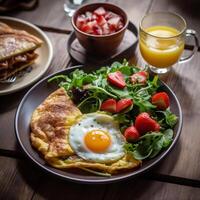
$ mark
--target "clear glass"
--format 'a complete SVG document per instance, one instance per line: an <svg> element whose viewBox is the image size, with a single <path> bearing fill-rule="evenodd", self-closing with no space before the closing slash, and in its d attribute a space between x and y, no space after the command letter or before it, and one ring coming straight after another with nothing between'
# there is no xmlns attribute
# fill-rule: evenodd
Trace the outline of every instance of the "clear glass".
<svg viewBox="0 0 200 200"><path fill-rule="evenodd" d="M140 51L143 58L148 63L151 70L156 73L161 74L168 72L174 64L178 62L184 49L185 40L186 22L182 17L172 13L164 12L159 12L153 13L144 16L140 24L139 36L140 34L139 41Z"/></svg>
<svg viewBox="0 0 200 200"><path fill-rule="evenodd" d="M97 0L99 1L95 0L64 0L64 6L63 4L64 10L67 16L72 17L74 13L81 5L89 3L102 3L107 1L109 0Z"/></svg>
<svg viewBox="0 0 200 200"><path fill-rule="evenodd" d="M72 17L77 8L83 4L84 2L85 4L87 0L64 0L64 10L67 16Z"/></svg>

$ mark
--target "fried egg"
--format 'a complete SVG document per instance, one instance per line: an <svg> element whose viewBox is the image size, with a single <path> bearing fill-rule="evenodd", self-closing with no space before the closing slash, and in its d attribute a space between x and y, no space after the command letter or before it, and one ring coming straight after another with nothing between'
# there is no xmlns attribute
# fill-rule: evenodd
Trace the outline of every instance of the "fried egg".
<svg viewBox="0 0 200 200"><path fill-rule="evenodd" d="M125 154L123 147L125 142L125 140L119 129L119 124L115 121L113 117L102 113L91 113L89 114L84 114L81 118L77 123L70 127L69 134L69 143L74 152L80 157L85 160L100 163L111 163L116 161L122 158Z"/></svg>

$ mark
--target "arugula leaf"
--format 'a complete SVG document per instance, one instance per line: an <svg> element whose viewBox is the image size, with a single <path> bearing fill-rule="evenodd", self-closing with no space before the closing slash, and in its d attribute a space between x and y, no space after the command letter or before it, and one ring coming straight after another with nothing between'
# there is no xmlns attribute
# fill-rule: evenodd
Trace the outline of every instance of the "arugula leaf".
<svg viewBox="0 0 200 200"><path fill-rule="evenodd" d="M150 79L148 82L148 86L149 86L148 90L149 94L151 94L155 93L160 86L159 82L159 78L158 75L156 75L154 76L152 82Z"/></svg>
<svg viewBox="0 0 200 200"><path fill-rule="evenodd" d="M133 124L133 120L130 116L129 113L127 113L123 112L125 113L121 113L115 114L113 115L114 119L119 123L120 127L120 131L123 133L125 130L127 128Z"/></svg>
<svg viewBox="0 0 200 200"><path fill-rule="evenodd" d="M96 79L96 76L92 74L88 74L82 71L82 70L77 69L71 74L70 74L72 78L72 83L73 87L83 87L83 85L91 83Z"/></svg>
<svg viewBox="0 0 200 200"><path fill-rule="evenodd" d="M149 158L153 158L157 155L158 155L161 150L163 147L163 137L162 137L158 140L153 142L152 147L153 145L153 149L150 155L149 154Z"/></svg>
<svg viewBox="0 0 200 200"><path fill-rule="evenodd" d="M120 124L121 124L125 125L130 126L132 122L130 118L129 120L129 115L126 113L117 113L119 114L114 114L113 116L116 121Z"/></svg>
<svg viewBox="0 0 200 200"><path fill-rule="evenodd" d="M173 128L176 124L178 120L178 117L170 111L169 107L168 109L167 109L164 111L157 111L158 113L162 113L163 114L165 118L165 122L169 127Z"/></svg>
<svg viewBox="0 0 200 200"><path fill-rule="evenodd" d="M163 135L160 139L160 140L157 141L153 144L154 148L153 152L152 153L149 158L152 158L159 154L159 152L163 149L169 147L172 142L173 135L173 131L170 129L166 129L168 130L164 131Z"/></svg>
<svg viewBox="0 0 200 200"><path fill-rule="evenodd" d="M48 82L48 83L53 82L57 82L55 83L59 84L60 87L64 87L65 90L69 90L71 88L71 84L72 80L66 75L58 75L56 76L55 76L49 79Z"/></svg>
<svg viewBox="0 0 200 200"><path fill-rule="evenodd" d="M124 146L125 151L129 153L132 153L138 145L139 144L125 143Z"/></svg>
<svg viewBox="0 0 200 200"><path fill-rule="evenodd" d="M146 134L140 138L139 144L135 150L134 150L133 154L136 159L141 160L145 159L151 156L151 154L156 150L155 146L156 148L157 141L159 141L162 136L162 134L158 133L148 133L150 134Z"/></svg>
<svg viewBox="0 0 200 200"><path fill-rule="evenodd" d="M58 81L56 82L66 81L71 82L71 80L68 76L64 75L59 75L55 76L49 79L48 82L49 82Z"/></svg>
<svg viewBox="0 0 200 200"><path fill-rule="evenodd" d="M139 108L140 112L147 112L151 110L151 109L155 109L157 107L155 106L148 101L145 101L141 99L139 100L134 100L136 106L137 105Z"/></svg>
<svg viewBox="0 0 200 200"><path fill-rule="evenodd" d="M97 75L107 76L108 72L109 72L109 68L107 67L101 67L100 69L96 70L97 71L93 73Z"/></svg>
<svg viewBox="0 0 200 200"><path fill-rule="evenodd" d="M166 148L172 143L173 139L173 130L172 129L168 129L164 131L164 138L163 136L164 140L163 143L163 147Z"/></svg>
<svg viewBox="0 0 200 200"><path fill-rule="evenodd" d="M124 75L129 76L131 76L134 72L133 73L133 68L131 68L128 66L123 66L119 69Z"/></svg>
<svg viewBox="0 0 200 200"><path fill-rule="evenodd" d="M173 136L173 132L172 129L167 129L164 133L158 132L154 132L148 133L139 138L139 139L136 143L132 144L129 143L124 145L125 150L133 155L135 159L142 160L149 158L154 158L161 150L166 148L171 144Z"/></svg>
<svg viewBox="0 0 200 200"><path fill-rule="evenodd" d="M109 72L114 72L118 70L123 64L120 64L122 63L115 61L117 62L113 62L110 68L112 70Z"/></svg>
<svg viewBox="0 0 200 200"><path fill-rule="evenodd" d="M119 89L115 87L108 85L106 85L105 89L107 90L118 97L120 99L129 97L129 93L127 89L126 88L122 89Z"/></svg>
<svg viewBox="0 0 200 200"><path fill-rule="evenodd" d="M83 100L78 106L79 109L84 113L89 113L98 111L100 109L101 101L98 97L92 96L90 97L89 97Z"/></svg>
<svg viewBox="0 0 200 200"><path fill-rule="evenodd" d="M102 93L108 96L113 98L117 98L117 96L113 94L101 87L95 86L91 86L87 88L87 89L96 93L97 94L98 93Z"/></svg>
<svg viewBox="0 0 200 200"><path fill-rule="evenodd" d="M133 152L133 155L135 159L139 160L143 160L149 157L151 154L153 150L152 146L149 146L147 142L147 144L143 142L144 143L141 143L137 146Z"/></svg>
<svg viewBox="0 0 200 200"><path fill-rule="evenodd" d="M166 119L166 123L171 127L174 127L177 122L178 118L178 117L169 110L166 110L164 113Z"/></svg>

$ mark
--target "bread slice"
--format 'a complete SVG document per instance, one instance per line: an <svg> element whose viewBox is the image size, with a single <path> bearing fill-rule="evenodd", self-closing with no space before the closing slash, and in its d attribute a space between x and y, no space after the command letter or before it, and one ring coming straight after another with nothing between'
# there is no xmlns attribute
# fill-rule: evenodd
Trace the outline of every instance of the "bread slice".
<svg viewBox="0 0 200 200"><path fill-rule="evenodd" d="M4 23L0 22L0 80L5 79L28 66L33 63L34 63L34 61L37 57L34 51L36 49L42 45L43 41L37 37L23 30L18 30L11 27Z"/></svg>

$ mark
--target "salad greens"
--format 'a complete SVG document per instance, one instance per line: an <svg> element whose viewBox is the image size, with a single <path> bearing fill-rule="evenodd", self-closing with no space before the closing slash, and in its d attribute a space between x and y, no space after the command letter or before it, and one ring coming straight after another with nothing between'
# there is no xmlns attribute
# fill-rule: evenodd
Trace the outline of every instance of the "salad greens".
<svg viewBox="0 0 200 200"><path fill-rule="evenodd" d="M137 115L142 112L148 112L159 124L161 128L159 132L149 132L142 136L137 141L130 143L126 143L124 147L127 152L132 154L137 159L141 160L154 157L161 151L166 148L171 144L173 137L173 128L177 122L178 119L176 115L171 112L169 108L164 111L157 110L155 105L151 104L151 98L153 94L161 90L160 83L158 76L148 77L146 84L137 83L133 84L130 79L131 75L142 70L136 66L130 65L125 59L123 63L115 62L109 67L102 67L94 72L88 73L84 72L83 70L77 69L68 75L58 75L49 79L48 82L56 82L67 91L69 96L71 97L78 107L83 113L87 113L99 111L102 102L109 98L113 98L117 100L128 98L132 99L134 103L133 105L119 113L113 114L113 117L119 122L122 133L128 127L133 124ZM107 74L119 71L124 75L126 86L123 90L112 85L107 82Z"/></svg>
<svg viewBox="0 0 200 200"><path fill-rule="evenodd" d="M133 155L135 159L142 160L148 158L152 158L156 156L161 150L166 148L172 143L173 137L173 131L172 129L168 129L163 132L164 133L158 132L154 132L148 133L140 137L137 143L132 144L130 143L126 143L125 146L125 150Z"/></svg>
<svg viewBox="0 0 200 200"><path fill-rule="evenodd" d="M66 75L59 75L51 78L47 81L50 82L55 81L59 83L59 86L65 88L65 89L73 100L74 99L76 103L77 102L74 96L73 91L78 88L83 91L87 91L88 97L92 97L94 98L89 98L85 100L89 104L96 104L96 110L93 110L93 112L99 110L99 102L103 102L105 99L112 98L118 99L125 98L130 98L134 100L134 104L138 106L140 112L146 111L150 111L152 109L156 107L149 102L151 95L159 88L158 76L155 76L152 80L151 78L147 81L147 85L145 87L141 84L137 84L133 85L130 80L130 75L131 75L141 70L140 68L133 66L129 65L125 59L122 64L118 62L114 62L110 67L103 67L96 71L91 73L86 73L78 69L76 70L68 76ZM127 87L122 90L114 86L108 84L107 79L107 74L118 71L121 71L125 77L125 82L126 80ZM88 112L90 112L90 108L89 108ZM81 101L84 100L80 98Z"/></svg>

